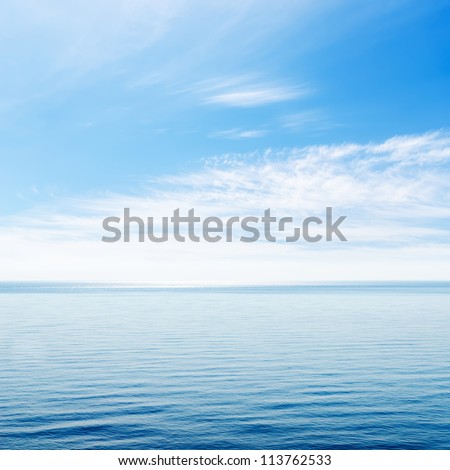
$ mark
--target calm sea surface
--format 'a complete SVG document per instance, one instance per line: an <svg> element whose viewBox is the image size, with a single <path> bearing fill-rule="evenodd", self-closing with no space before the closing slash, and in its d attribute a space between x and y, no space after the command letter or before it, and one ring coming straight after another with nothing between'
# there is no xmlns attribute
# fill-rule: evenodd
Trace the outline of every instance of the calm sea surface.
<svg viewBox="0 0 450 470"><path fill-rule="evenodd" d="M1 283L0 288L0 449L446 449L450 449L450 284L393 284L239 288L154 288L126 285L76 284L31 284Z"/></svg>

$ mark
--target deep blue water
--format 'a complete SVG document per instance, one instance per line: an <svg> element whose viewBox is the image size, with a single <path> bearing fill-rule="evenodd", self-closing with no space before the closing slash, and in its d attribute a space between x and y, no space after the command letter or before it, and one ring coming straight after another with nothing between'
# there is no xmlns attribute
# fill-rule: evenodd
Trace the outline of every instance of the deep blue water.
<svg viewBox="0 0 450 470"><path fill-rule="evenodd" d="M0 294L0 449L450 449L450 284L355 284L245 288L194 288L184 289L92 284L31 284L1 283Z"/></svg>

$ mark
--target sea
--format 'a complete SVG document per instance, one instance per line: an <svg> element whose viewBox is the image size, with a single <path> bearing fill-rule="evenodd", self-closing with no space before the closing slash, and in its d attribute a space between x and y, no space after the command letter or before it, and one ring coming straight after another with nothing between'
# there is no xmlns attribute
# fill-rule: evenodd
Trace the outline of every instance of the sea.
<svg viewBox="0 0 450 470"><path fill-rule="evenodd" d="M0 449L205 449L286 449L450 449L450 283L341 283L270 286L160 286L140 284L70 283L30 283L0 282Z"/></svg>

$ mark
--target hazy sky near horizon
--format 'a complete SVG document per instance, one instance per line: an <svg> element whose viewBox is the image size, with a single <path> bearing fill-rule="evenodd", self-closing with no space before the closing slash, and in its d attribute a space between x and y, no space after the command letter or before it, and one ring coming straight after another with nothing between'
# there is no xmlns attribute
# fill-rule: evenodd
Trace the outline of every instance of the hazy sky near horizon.
<svg viewBox="0 0 450 470"><path fill-rule="evenodd" d="M290 282L314 280L450 279L450 27L450 3L446 0L424 2L413 0L368 2L357 0L199 1L100 0L96 1L8 0L1 6L0 75L0 280L121 280L178 283ZM168 215L176 208L196 208L203 216L259 215L269 206L279 216L321 215L328 205L346 217L347 243L295 244L260 242L252 244L232 243L102 244L102 217L121 214L125 206L142 217Z"/></svg>

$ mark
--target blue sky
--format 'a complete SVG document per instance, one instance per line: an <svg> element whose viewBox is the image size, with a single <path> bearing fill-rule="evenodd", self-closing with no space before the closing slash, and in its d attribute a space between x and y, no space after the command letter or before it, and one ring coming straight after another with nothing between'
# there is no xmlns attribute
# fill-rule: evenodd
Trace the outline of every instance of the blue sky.
<svg viewBox="0 0 450 470"><path fill-rule="evenodd" d="M189 1L103 0L95 1L16 0L3 3L0 24L0 91L0 188L2 224L10 234L22 226L24 214L35 219L59 220L55 215L84 214L85 220L98 217L97 213L86 213L86 207L115 196L116 210L127 197L149 198L152 185L162 186L170 177L176 181L164 189L182 200L188 193L179 193L180 181L193 181L193 175L205 176L205 162L231 155L236 159L252 160L245 175L258 172L265 164L254 163L263 155L280 159L300 158L305 147L320 146L332 153L334 146L358 145L367 158L380 153L378 145L386 144L393 153L379 164L385 170L406 145L409 157L421 152L434 156L425 162L416 161L413 171L396 166L398 181L406 181L412 199L414 185L439 184L433 202L424 191L419 203L435 207L447 197L445 181L435 182L438 175L448 174L447 143L450 118L450 2L442 0L430 2L407 0L369 2L352 0L298 1ZM446 214L423 224L418 210L414 227L427 230L446 228ZM16 277L44 278L58 276L56 263L54 272L22 269ZM322 203L329 205L338 200L341 189L326 193ZM368 189L380 170L375 167L362 179ZM346 199L341 206L361 215L359 204ZM343 165L329 174L330 179L344 169L354 175L357 167ZM402 142L389 140L400 136L416 136ZM83 277L83 269L73 275L66 273L63 277ZM42 227L34 226L32 234L42 234ZM356 270L343 277L363 276ZM441 243L439 234L433 233L435 243ZM427 278L436 269L431 262ZM84 201L83 209L73 201ZM45 254L46 247L34 248ZM144 270L138 279L147 279ZM319 159L317 165L328 165Z"/></svg>

